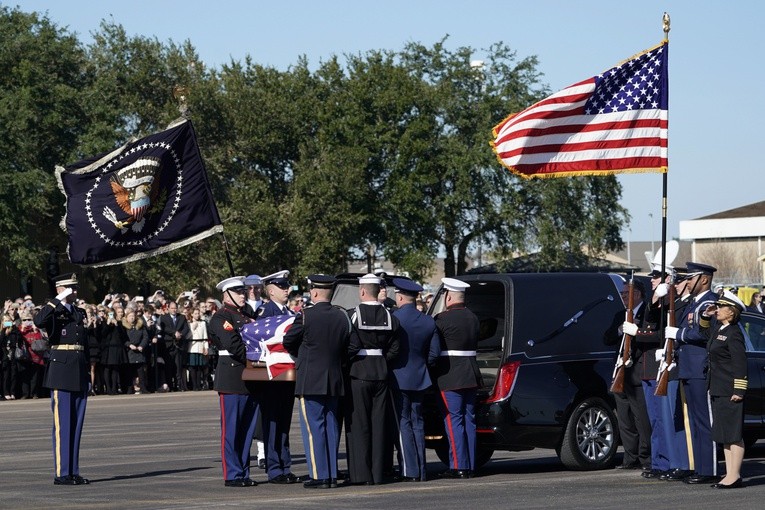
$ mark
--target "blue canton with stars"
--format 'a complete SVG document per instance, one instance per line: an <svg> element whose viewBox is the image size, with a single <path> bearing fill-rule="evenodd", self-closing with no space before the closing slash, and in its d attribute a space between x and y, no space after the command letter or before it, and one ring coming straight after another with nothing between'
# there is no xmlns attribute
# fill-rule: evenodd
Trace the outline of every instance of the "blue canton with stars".
<svg viewBox="0 0 765 510"><path fill-rule="evenodd" d="M649 109L668 110L668 75L667 71L668 53L668 45L664 44L623 63L595 77L595 88L584 107L584 112L590 115Z"/></svg>

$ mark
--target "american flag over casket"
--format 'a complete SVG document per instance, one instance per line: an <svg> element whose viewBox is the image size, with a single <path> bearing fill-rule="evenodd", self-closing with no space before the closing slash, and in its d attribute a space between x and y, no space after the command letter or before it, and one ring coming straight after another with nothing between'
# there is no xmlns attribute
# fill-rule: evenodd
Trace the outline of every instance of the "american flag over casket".
<svg viewBox="0 0 765 510"><path fill-rule="evenodd" d="M241 330L241 335L247 349L247 360L265 362L270 381L282 373L295 367L293 359L282 345L283 337L294 321L295 316L282 315L263 318L244 325Z"/></svg>

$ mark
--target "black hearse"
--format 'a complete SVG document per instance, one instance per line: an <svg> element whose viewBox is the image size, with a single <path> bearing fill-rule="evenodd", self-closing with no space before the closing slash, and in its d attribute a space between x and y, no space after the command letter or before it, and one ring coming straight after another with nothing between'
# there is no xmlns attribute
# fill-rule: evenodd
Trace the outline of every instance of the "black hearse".
<svg viewBox="0 0 765 510"><path fill-rule="evenodd" d="M466 293L466 305L480 318L481 330L477 359L482 373L484 386L479 392L476 414L478 444L477 465L488 461L494 450L520 451L539 447L555 449L564 465L572 469L599 469L612 465L618 444L618 432L613 397L608 393L616 355L615 347L603 344L604 333L617 313L624 310L619 294L619 277L615 275L587 273L534 273L528 274L487 274L465 275L457 278L471 284ZM448 460L448 445L444 436L443 423L434 393L425 416L427 446L434 448L442 461ZM435 315L444 308L444 291L440 288L429 312Z"/></svg>

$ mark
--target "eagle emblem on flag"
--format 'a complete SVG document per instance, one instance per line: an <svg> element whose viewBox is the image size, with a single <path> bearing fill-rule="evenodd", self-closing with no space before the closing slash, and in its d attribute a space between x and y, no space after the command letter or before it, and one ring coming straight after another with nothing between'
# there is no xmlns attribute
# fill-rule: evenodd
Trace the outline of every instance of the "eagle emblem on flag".
<svg viewBox="0 0 765 510"><path fill-rule="evenodd" d="M152 204L156 201L159 194L159 187L160 157L144 157L116 172L110 179L111 188L117 203L121 210L128 214L128 218L123 220L117 220L115 214L104 211L107 218L114 217L113 224L124 232L126 226L132 224L131 229L135 232L141 232L145 223L144 217Z"/></svg>

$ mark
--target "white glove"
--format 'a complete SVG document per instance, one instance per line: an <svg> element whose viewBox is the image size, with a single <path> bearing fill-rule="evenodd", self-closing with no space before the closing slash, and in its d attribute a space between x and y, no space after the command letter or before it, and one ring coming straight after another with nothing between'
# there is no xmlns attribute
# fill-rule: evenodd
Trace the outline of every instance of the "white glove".
<svg viewBox="0 0 765 510"><path fill-rule="evenodd" d="M679 328L675 327L667 326L665 329L665 338L677 339Z"/></svg>
<svg viewBox="0 0 765 510"><path fill-rule="evenodd" d="M64 301L67 297L73 293L72 289L68 287L67 287L60 293L55 297L60 301Z"/></svg>
<svg viewBox="0 0 765 510"><path fill-rule="evenodd" d="M665 296L668 295L669 291L669 284L665 283L662 283L657 286L653 294L660 298Z"/></svg>
<svg viewBox="0 0 765 510"><path fill-rule="evenodd" d="M638 327L633 323L625 321L622 325L622 329L624 333L630 336L634 336L636 335L638 331Z"/></svg>
<svg viewBox="0 0 765 510"><path fill-rule="evenodd" d="M655 352L655 359L658 363L659 362L663 361L665 353L664 349L657 349Z"/></svg>

